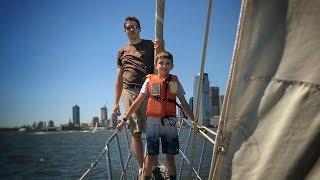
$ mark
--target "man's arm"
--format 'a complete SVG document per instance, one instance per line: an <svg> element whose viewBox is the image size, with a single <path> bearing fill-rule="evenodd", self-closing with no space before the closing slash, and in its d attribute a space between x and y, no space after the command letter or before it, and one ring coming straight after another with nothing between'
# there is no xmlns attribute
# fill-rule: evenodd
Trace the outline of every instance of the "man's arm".
<svg viewBox="0 0 320 180"><path fill-rule="evenodd" d="M152 43L154 43L154 47L156 50L157 54L158 54L164 51L164 41L162 40L157 40L157 39Z"/></svg>
<svg viewBox="0 0 320 180"><path fill-rule="evenodd" d="M114 102L114 108L113 112L117 114L118 115L120 115L119 102L121 95L123 87L123 72L122 67L118 67L116 79L115 84Z"/></svg>

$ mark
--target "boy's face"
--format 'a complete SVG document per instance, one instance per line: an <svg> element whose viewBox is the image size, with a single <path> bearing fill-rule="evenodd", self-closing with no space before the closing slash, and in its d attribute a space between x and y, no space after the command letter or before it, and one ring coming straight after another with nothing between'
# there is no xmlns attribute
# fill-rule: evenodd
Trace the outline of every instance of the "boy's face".
<svg viewBox="0 0 320 180"><path fill-rule="evenodd" d="M156 68L159 74L161 75L165 75L169 74L170 71L173 67L172 61L169 59L163 58L159 58L161 59L158 59L156 66Z"/></svg>

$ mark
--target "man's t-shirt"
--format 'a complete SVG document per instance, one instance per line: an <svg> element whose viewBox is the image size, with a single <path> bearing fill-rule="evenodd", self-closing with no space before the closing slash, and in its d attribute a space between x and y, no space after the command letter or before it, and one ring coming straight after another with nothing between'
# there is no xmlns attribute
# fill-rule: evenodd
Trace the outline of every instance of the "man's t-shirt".
<svg viewBox="0 0 320 180"><path fill-rule="evenodd" d="M147 74L153 74L154 72L154 45L152 41L150 40L142 40L139 43L130 45L130 44L125 45L125 46L118 51L117 63L118 67L122 67L123 71L123 88L138 87L136 86L141 87L144 81Z"/></svg>

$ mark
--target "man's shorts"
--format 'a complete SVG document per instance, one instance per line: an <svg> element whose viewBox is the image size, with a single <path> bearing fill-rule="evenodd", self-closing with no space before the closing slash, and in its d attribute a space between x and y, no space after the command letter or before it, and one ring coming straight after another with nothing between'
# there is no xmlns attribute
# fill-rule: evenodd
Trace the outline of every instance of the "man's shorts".
<svg viewBox="0 0 320 180"><path fill-rule="evenodd" d="M147 97L142 103L135 113L134 112L130 118L128 118L128 129L129 129L131 134L138 133L143 133L145 132L146 122L146 117L145 113L147 101ZM131 88L127 89L123 89L122 94L122 100L124 105L124 109L126 113L127 112L132 104L139 94L140 92L140 88Z"/></svg>
<svg viewBox="0 0 320 180"><path fill-rule="evenodd" d="M163 119L161 123L161 118L152 117L148 117L147 120L146 134L147 144L147 154L150 155L158 155L159 153L159 143L161 138L162 152L165 154L174 155L179 154L179 144L178 131L176 126L177 118L173 117Z"/></svg>

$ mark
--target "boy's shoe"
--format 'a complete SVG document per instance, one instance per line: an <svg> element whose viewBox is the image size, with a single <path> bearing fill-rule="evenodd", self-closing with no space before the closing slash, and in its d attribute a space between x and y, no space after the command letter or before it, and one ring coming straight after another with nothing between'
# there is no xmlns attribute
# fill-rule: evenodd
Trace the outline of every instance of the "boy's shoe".
<svg viewBox="0 0 320 180"><path fill-rule="evenodd" d="M155 179L156 180L165 180L162 175L159 167L155 167L154 170L152 170L153 175Z"/></svg>

